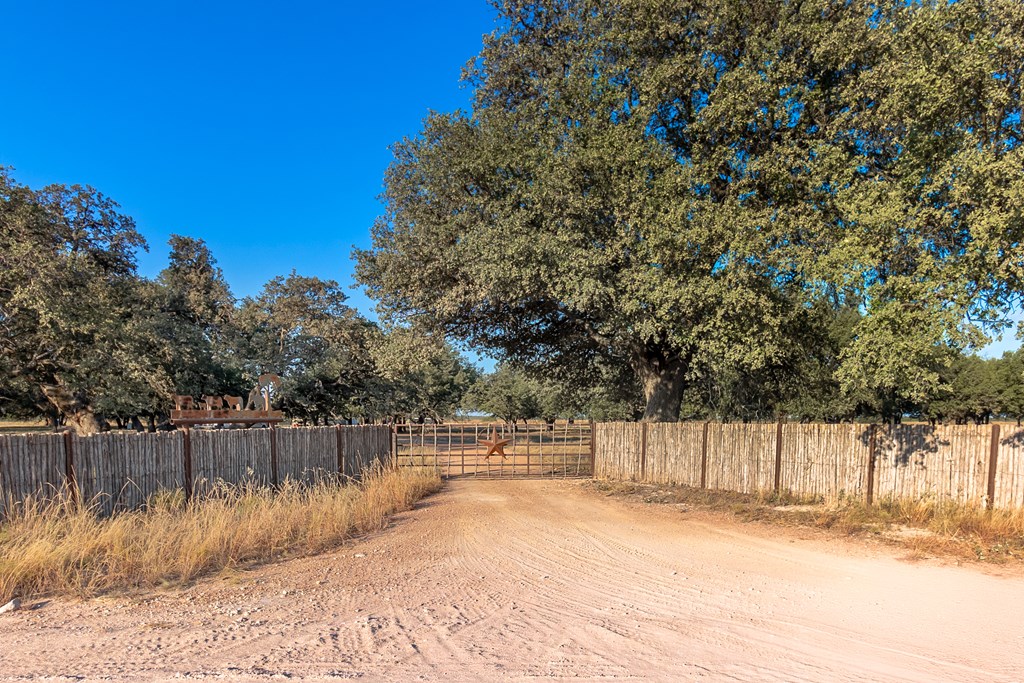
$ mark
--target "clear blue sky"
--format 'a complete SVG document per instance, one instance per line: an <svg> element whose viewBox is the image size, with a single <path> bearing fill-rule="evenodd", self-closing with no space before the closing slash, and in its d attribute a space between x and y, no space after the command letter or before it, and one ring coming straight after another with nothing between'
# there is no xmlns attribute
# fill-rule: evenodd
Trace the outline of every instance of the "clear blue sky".
<svg viewBox="0 0 1024 683"><path fill-rule="evenodd" d="M469 105L469 92L459 85L460 68L480 50L481 36L494 28L494 12L485 0L356 3L332 2L171 2L165 1L67 2L11 1L3 4L0 40L4 54L0 131L0 164L14 166L16 179L35 188L53 182L90 184L115 199L136 222L150 244L150 253L140 255L140 272L153 277L166 263L168 235L175 231L207 241L237 296L254 295L269 278L292 270L351 284L350 246L368 246L370 225L382 209L377 201L392 142L416 133L428 110L448 111ZM350 303L372 315L372 302L353 288ZM987 351L990 355L1018 345L1011 333Z"/></svg>
<svg viewBox="0 0 1024 683"><path fill-rule="evenodd" d="M443 2L171 2L167 1L59 2L34 0L3 3L0 37L4 55L0 134L0 164L15 167L14 178L35 188L51 182L90 184L119 202L149 241L150 253L140 255L140 272L151 277L165 266L169 233L197 236L207 241L237 296L255 294L269 278L292 270L351 284L350 246L368 246L370 225L382 209L377 201L392 142L416 133L429 109L445 111L468 106L469 92L458 82L463 65L481 49L481 36L494 28L494 12L486 0L447 0ZM369 314L372 304L357 290L351 290L352 303Z"/></svg>

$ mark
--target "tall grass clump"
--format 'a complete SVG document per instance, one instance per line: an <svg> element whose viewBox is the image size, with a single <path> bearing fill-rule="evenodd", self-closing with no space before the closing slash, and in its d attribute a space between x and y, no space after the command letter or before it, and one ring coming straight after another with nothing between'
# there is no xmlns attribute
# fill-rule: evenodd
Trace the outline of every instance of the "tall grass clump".
<svg viewBox="0 0 1024 683"><path fill-rule="evenodd" d="M323 479L307 486L288 480L277 489L251 483L237 485L217 484L187 503L180 491L153 496L146 510L123 512L107 517L97 514L96 506L76 505L70 490L45 497L36 497L8 506L8 517L0 520L0 605L15 596L67 593L89 596L108 590L180 585L212 571L267 561L281 557L314 554L337 546L354 536L383 528L389 515L410 508L416 500L439 489L442 483L433 469L383 469L367 474L362 482L343 485L335 479Z"/></svg>

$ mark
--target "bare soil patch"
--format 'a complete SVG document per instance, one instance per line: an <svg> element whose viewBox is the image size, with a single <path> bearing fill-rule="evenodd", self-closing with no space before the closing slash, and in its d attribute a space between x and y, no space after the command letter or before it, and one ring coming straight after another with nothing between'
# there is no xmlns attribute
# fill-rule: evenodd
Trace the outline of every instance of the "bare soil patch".
<svg viewBox="0 0 1024 683"><path fill-rule="evenodd" d="M596 679L810 681L1005 681L1020 680L1024 669L1024 579L964 567L900 561L888 546L869 546L809 530L736 523L607 497L578 481L457 481L410 512L395 517L390 528L336 552L219 576L186 589L83 601L62 600L0 616L0 678L11 680L160 680L173 678L235 680L282 678L389 680L592 680Z"/></svg>

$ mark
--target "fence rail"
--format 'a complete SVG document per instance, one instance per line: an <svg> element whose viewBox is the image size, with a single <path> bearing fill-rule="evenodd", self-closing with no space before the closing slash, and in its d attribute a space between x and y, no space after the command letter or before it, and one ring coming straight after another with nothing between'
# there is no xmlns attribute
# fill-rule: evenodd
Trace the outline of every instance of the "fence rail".
<svg viewBox="0 0 1024 683"><path fill-rule="evenodd" d="M0 514L30 495L48 496L70 484L74 493L104 513L141 507L157 492L184 489L188 495L201 494L215 482L277 484L287 479L308 482L330 473L356 477L374 463L390 460L392 451L392 429L386 426L338 426L333 427L272 429L183 430L163 433L104 434L82 437L71 434L0 435Z"/></svg>
<svg viewBox="0 0 1024 683"><path fill-rule="evenodd" d="M602 423L595 425L594 475L599 478L696 486L749 493L776 491L825 500L933 499L1008 509L1024 507L1024 428L1002 425L962 426L830 424Z"/></svg>

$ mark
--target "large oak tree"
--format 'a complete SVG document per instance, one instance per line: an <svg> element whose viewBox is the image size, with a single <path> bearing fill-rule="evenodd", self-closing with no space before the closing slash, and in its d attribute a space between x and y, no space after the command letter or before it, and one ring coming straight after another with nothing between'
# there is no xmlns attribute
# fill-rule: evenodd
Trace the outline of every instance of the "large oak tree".
<svg viewBox="0 0 1024 683"><path fill-rule="evenodd" d="M54 185L35 191L16 183L5 169L0 168L0 376L4 377L0 397L17 385L42 397L77 431L90 434L105 427L93 404L97 395L123 392L125 386L152 385L154 373L140 350L132 320L140 285L135 273L135 249L146 246L131 218L119 212L118 205L91 187Z"/></svg>
<svg viewBox="0 0 1024 683"><path fill-rule="evenodd" d="M999 324L1020 293L1023 190L1020 109L1024 7L1017 0L933 1L920 3L817 0L507 0L496 4L499 25L465 74L474 95L472 111L430 115L420 133L399 143L385 179L386 211L373 228L374 245L359 255L358 276L389 317L421 319L507 360L580 378L598 363L630 365L644 389L647 420L676 420L686 382L698 367L730 367L742 373L769 366L791 350L801 317L822 296L864 312L838 373L847 388L925 387L937 381L929 360L937 347L977 344L981 327Z"/></svg>

